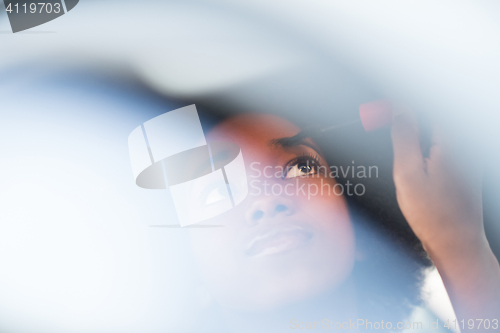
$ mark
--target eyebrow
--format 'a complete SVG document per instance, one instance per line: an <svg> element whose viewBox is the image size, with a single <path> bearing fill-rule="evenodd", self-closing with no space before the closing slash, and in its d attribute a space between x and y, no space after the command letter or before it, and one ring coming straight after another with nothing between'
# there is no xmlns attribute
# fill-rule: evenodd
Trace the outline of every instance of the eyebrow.
<svg viewBox="0 0 500 333"><path fill-rule="evenodd" d="M284 148L299 145L304 142L303 140L307 138L312 138L316 134L326 131L317 126L311 126L301 131L295 135L290 137L285 137L277 139L271 140L273 141L272 145L278 145Z"/></svg>
<svg viewBox="0 0 500 333"><path fill-rule="evenodd" d="M328 132L341 128L361 123L358 118L350 121L343 123L331 125L325 127L319 126L310 126L302 130L294 136L281 138L272 140L274 142L270 143L275 146L277 145L284 148L289 147L293 147L299 145L305 145L319 152L319 147L315 146L308 145L303 139L309 138L318 137Z"/></svg>
<svg viewBox="0 0 500 333"><path fill-rule="evenodd" d="M313 143L307 142L304 140L311 137L303 136L302 135L299 139L296 134L296 136L290 137L286 137L275 139L270 140L269 143L272 147L291 148L296 147L301 145L306 146L314 150L319 154L321 154L321 151L317 145Z"/></svg>

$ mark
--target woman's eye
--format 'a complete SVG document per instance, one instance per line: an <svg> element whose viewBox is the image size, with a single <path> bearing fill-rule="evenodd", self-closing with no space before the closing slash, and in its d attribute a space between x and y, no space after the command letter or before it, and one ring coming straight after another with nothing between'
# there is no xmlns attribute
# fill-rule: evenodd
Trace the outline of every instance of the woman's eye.
<svg viewBox="0 0 500 333"><path fill-rule="evenodd" d="M311 160L306 161L298 162L289 167L284 178L288 179L289 178L294 178L294 177L310 175L316 174L317 166L316 167L316 162Z"/></svg>

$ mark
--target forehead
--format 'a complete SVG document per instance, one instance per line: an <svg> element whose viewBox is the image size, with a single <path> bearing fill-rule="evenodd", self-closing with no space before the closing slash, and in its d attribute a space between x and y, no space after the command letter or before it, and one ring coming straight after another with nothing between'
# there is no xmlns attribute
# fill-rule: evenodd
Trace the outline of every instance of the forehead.
<svg viewBox="0 0 500 333"><path fill-rule="evenodd" d="M286 119L271 115L261 114L244 114L229 118L214 127L207 135L208 141L230 141L236 143L242 147L254 146L269 147L269 142L274 139L292 136L299 132L300 128Z"/></svg>

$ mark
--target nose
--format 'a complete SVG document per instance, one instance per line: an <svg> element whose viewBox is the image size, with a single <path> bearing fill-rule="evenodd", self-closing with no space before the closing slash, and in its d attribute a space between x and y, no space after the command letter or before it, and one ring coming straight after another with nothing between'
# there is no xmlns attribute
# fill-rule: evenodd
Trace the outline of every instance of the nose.
<svg viewBox="0 0 500 333"><path fill-rule="evenodd" d="M251 203L246 212L245 217L246 222L251 225L256 225L261 223L266 220L272 220L273 218L294 215L296 208L293 202L290 198L285 197L267 196L257 198L257 199Z"/></svg>

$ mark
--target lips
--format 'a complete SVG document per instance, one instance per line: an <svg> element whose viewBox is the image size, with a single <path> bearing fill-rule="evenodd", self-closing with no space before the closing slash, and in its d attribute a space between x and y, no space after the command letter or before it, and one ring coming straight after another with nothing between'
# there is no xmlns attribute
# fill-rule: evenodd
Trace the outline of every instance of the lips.
<svg viewBox="0 0 500 333"><path fill-rule="evenodd" d="M245 252L246 255L252 257L261 257L279 254L291 251L308 243L313 236L312 232L300 226L294 225L286 225L272 228L256 236L249 242Z"/></svg>

